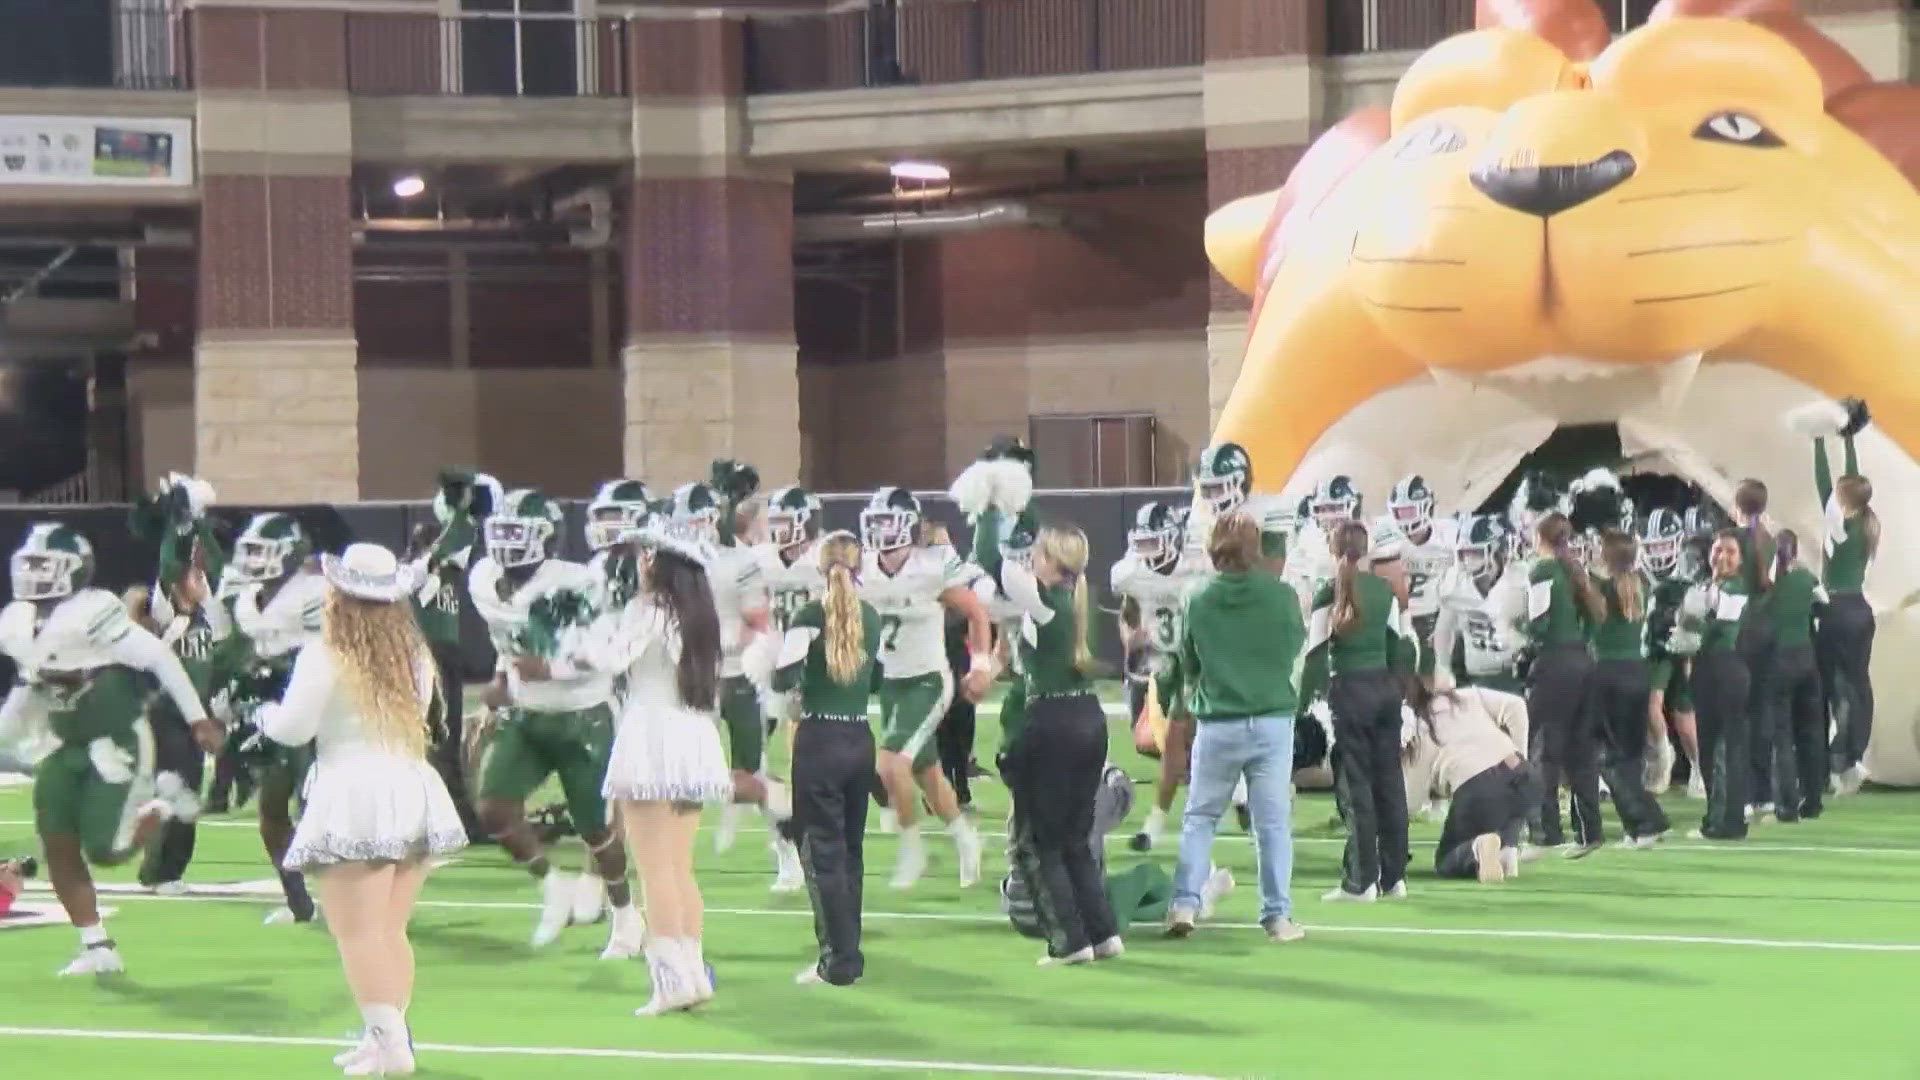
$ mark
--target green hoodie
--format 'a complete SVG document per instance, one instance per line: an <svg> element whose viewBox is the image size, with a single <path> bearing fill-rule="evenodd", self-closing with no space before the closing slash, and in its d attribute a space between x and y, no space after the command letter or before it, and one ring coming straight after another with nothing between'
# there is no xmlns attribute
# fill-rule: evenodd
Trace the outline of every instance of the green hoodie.
<svg viewBox="0 0 1920 1080"><path fill-rule="evenodd" d="M1294 714L1298 701L1292 674L1306 636L1298 596L1291 587L1267 571L1218 574L1189 599L1180 651L1180 667L1191 695L1192 713L1200 721Z"/></svg>

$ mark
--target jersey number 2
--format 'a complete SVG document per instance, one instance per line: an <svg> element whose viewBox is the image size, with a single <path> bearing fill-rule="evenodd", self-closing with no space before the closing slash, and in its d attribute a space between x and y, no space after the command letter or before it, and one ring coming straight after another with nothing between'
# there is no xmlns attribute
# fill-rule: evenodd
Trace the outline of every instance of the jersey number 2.
<svg viewBox="0 0 1920 1080"><path fill-rule="evenodd" d="M896 640L902 623L898 616L883 616L881 620L881 630L880 651L887 652L893 651L896 645Z"/></svg>

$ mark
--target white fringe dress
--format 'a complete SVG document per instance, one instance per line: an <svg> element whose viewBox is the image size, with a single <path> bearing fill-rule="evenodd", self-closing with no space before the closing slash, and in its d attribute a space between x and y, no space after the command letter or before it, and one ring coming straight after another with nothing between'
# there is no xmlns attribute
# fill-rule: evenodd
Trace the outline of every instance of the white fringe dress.
<svg viewBox="0 0 1920 1080"><path fill-rule="evenodd" d="M304 647L296 658L283 700L262 710L261 728L270 739L293 747L314 741L317 757L309 777L304 809L281 869L296 872L347 862L398 862L448 854L467 846L467 835L450 796L438 773L424 759L371 741L335 657L325 644L317 642ZM422 701L430 701L435 675L431 657L424 655L416 666ZM424 709L419 721L424 729L427 720Z"/></svg>

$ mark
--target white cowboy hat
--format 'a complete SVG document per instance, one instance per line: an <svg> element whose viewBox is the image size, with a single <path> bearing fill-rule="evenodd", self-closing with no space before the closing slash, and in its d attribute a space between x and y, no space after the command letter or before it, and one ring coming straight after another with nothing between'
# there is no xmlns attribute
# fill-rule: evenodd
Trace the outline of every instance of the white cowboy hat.
<svg viewBox="0 0 1920 1080"><path fill-rule="evenodd" d="M391 551L377 544L356 543L347 547L341 555L326 554L322 556L322 570L333 588L358 599L386 603L396 602L410 595L417 585L412 566L402 566Z"/></svg>

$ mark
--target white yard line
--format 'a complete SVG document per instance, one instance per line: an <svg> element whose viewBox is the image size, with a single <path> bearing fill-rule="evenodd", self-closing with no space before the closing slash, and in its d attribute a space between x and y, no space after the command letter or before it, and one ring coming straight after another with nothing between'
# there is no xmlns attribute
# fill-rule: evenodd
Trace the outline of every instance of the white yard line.
<svg viewBox="0 0 1920 1080"><path fill-rule="evenodd" d="M1885 953L1920 953L1920 943L1884 943L1687 935L1638 934L1549 929L1524 929L1489 927L1431 927L1301 923L1313 933L1342 933L1622 943L1719 946L1818 951ZM875 920L948 922L978 924L1005 924L1005 915L984 913L929 912L892 912L867 910L862 919ZM116 901L148 901L166 903L213 902L279 904L278 895L192 895L176 897L117 891L112 894ZM417 907L430 909L531 911L539 909L539 904L510 901L421 900ZM779 909L708 907L705 914L761 918L812 919L809 908ZM1260 930L1258 923L1207 923L1208 928ZM38 882L28 884L28 892L44 892L48 887Z"/></svg>
<svg viewBox="0 0 1920 1080"><path fill-rule="evenodd" d="M683 1063L874 1069L1125 1080L1214 1080L1200 1075L1047 1066L844 1057L566 1047L533 1047L416 1043L416 1052L470 1055L601 1059ZM244 1045L288 1047L338 1048L353 1045L352 1040L131 1030L107 1030L0 1026L0 1037Z"/></svg>

